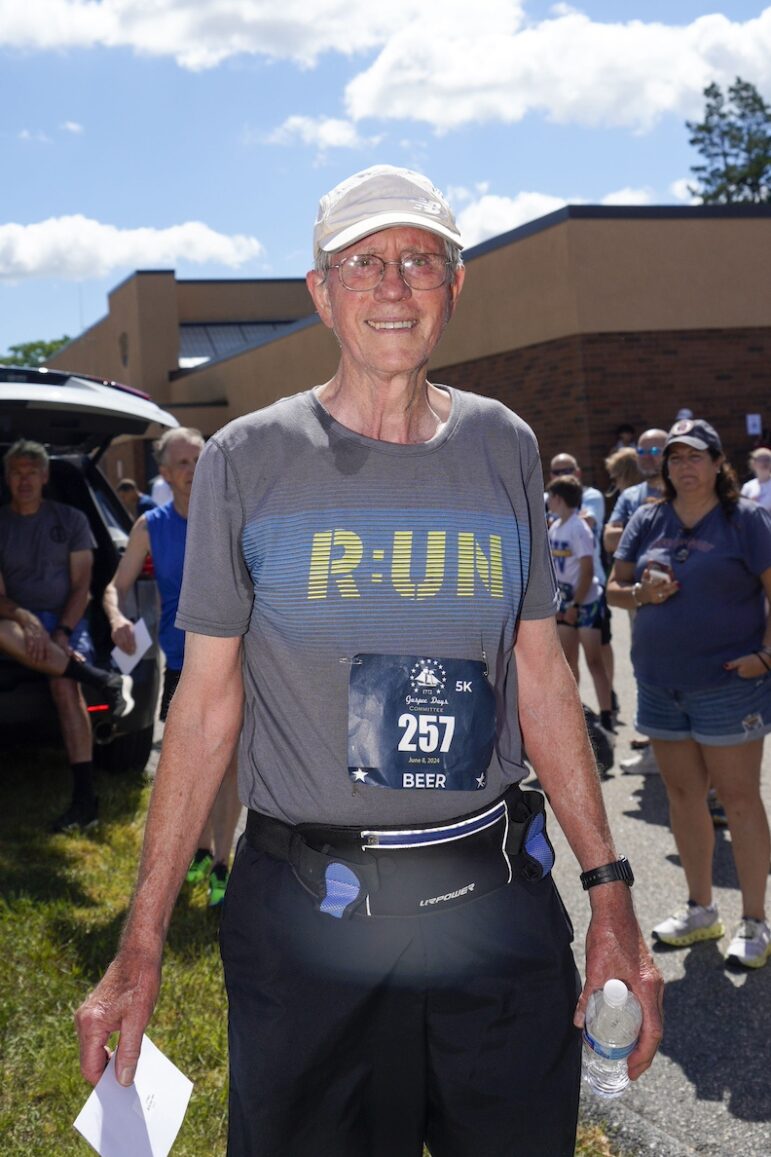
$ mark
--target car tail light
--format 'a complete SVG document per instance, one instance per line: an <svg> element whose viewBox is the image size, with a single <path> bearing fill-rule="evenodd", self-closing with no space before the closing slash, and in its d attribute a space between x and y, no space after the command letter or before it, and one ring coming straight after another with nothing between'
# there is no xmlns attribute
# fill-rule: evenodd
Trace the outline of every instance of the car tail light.
<svg viewBox="0 0 771 1157"><path fill-rule="evenodd" d="M139 579L155 579L155 574L154 565L152 557L150 553L148 553L145 558L142 568L139 575Z"/></svg>

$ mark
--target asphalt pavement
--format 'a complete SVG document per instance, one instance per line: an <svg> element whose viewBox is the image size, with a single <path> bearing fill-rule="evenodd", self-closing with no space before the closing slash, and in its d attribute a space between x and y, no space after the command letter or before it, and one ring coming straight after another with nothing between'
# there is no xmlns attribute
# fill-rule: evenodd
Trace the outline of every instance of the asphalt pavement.
<svg viewBox="0 0 771 1157"><path fill-rule="evenodd" d="M680 1157L696 1154L724 1157L771 1157L771 961L761 970L736 973L723 967L728 936L686 949L655 948L655 959L665 979L665 1037L652 1067L616 1101L603 1102L587 1091L582 1096L583 1117L602 1122L625 1153ZM658 775L623 774L617 764L630 754L636 690L629 660L629 627L626 612L613 611L613 642L616 665L615 687L622 707L613 771L603 782L603 792L619 854L627 854L637 878L633 891L637 913L644 935L688 897L670 829L665 791ZM590 908L580 884L578 865L555 821L549 827L558 857L554 875L574 923L576 960L583 974L583 944ZM717 833L714 866L715 898L728 933L741 917L741 899L731 853L730 836L725 830ZM763 790L766 807L771 815L771 741L766 742L763 766ZM581 677L582 699L592 708L597 706L590 677L584 668Z"/></svg>

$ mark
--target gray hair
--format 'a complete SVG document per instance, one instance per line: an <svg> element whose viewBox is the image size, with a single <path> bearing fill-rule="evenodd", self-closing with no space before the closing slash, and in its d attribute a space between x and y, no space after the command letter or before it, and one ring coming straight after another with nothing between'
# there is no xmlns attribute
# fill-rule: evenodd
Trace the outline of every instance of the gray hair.
<svg viewBox="0 0 771 1157"><path fill-rule="evenodd" d="M446 257L454 274L463 267L463 263L461 247L447 238L440 238L443 243ZM317 249L315 256L315 269L325 281L333 263L333 259L337 254Z"/></svg>
<svg viewBox="0 0 771 1157"><path fill-rule="evenodd" d="M153 451L157 464L162 466L168 447L171 442L181 438L188 441L197 442L204 446L204 437L197 428L175 427L164 432L153 444Z"/></svg>
<svg viewBox="0 0 771 1157"><path fill-rule="evenodd" d="M24 439L19 439L8 449L3 458L5 476L7 479L11 460L22 458L26 458L39 462L46 471L49 467L49 456L47 451L41 443Z"/></svg>

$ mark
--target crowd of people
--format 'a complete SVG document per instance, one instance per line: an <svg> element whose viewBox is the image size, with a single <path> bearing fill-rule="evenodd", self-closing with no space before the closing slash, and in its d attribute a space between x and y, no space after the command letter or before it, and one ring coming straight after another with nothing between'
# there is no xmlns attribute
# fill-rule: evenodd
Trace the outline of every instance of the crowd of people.
<svg viewBox="0 0 771 1157"><path fill-rule="evenodd" d="M611 976L623 978L644 1006L641 1037L628 1062L632 1080L648 1069L662 1034L662 982L633 912L631 866L614 846L578 689L580 647L594 686L603 734L612 742L617 724L610 606L631 614L640 753L627 771L654 760L669 796L672 828L685 875L684 904L653 929L654 939L680 948L725 934L711 892L712 823L707 794L716 790L729 827L744 908L726 959L756 969L771 955L764 901L771 848L759 786L763 737L771 728L771 513L771 450L756 447L742 494L711 423L682 413L670 429L620 427L607 461L612 511L569 451L551 458L545 493L534 434L512 411L495 401L428 381L426 366L464 287L460 233L445 197L422 174L377 165L351 177L322 198L314 229L315 264L306 281L320 318L338 339L340 363L329 381L233 422L207 442L191 428L170 430L156 445L160 485L144 496L131 478L119 484L134 527L103 604L115 644L130 653L136 645L125 597L150 554L159 584L166 672L161 709L165 727L134 898L114 961L76 1015L83 1075L94 1084L104 1071L108 1038L119 1031L115 1074L130 1085L159 990L163 943L179 887L208 878L211 906L222 906L220 937L229 1006L230 1157L419 1155L426 1141L435 1157L528 1152L573 1157L578 1104L581 1029L588 996ZM73 657L88 603L88 529L41 498L47 464L35 444L23 443L5 457L12 506L0 519L0 649L48 674L58 697L80 811L69 827L87 827L98 816L86 751L66 737L82 682L94 681L129 711L129 682ZM531 766L576 856L592 907L583 984L575 973L570 926L553 880L543 794L523 787ZM30 589L12 561L41 515L68 524L56 591ZM230 849L242 801L249 810L229 876Z"/></svg>

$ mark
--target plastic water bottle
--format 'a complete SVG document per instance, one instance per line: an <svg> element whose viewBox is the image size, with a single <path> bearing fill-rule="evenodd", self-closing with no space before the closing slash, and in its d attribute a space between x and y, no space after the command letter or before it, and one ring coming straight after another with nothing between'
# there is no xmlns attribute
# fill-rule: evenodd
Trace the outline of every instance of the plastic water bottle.
<svg viewBox="0 0 771 1157"><path fill-rule="evenodd" d="M628 1084L627 1058L637 1044L642 1018L642 1011L638 1000L620 979L609 979L602 988L593 992L588 1001L583 1034L583 1077L595 1094L608 1099L620 1096Z"/></svg>

